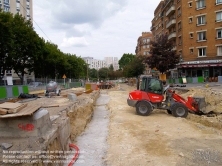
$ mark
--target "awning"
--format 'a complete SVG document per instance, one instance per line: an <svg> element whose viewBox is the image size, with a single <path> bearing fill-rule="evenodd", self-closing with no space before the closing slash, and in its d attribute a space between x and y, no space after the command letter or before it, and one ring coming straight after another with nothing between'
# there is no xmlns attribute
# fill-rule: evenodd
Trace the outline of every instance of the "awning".
<svg viewBox="0 0 222 166"><path fill-rule="evenodd" d="M216 64L182 64L177 67L180 68L188 68L201 67L215 67L222 66L222 63L218 63Z"/></svg>

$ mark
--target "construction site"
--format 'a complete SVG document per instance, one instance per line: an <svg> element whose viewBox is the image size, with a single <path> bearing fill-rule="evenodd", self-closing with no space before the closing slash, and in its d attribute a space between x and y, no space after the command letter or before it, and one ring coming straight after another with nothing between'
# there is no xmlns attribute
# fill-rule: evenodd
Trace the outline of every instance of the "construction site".
<svg viewBox="0 0 222 166"><path fill-rule="evenodd" d="M186 118L175 117L169 114L166 110L154 109L149 116L141 116L136 113L135 108L131 107L127 104L127 100L131 91L136 90L136 85L121 83L106 89L87 89L83 87L67 89L61 89L59 95L53 93L46 95L41 91L37 91L29 94L34 98L13 98L1 101L0 108L0 165L32 165L37 166L70 165L111 165L120 166L125 165L174 166L201 165L199 166L209 165L218 166L222 165L222 141L221 137L222 121L222 88L221 84L191 84L184 87L171 87L178 94L185 99L190 96L195 96L204 97L207 105L208 114L204 115L189 113Z"/></svg>

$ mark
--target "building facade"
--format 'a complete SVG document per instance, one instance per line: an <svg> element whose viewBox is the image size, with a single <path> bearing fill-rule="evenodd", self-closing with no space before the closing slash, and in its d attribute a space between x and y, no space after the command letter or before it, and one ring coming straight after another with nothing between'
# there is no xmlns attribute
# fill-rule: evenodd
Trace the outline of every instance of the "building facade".
<svg viewBox="0 0 222 166"><path fill-rule="evenodd" d="M137 41L137 44L135 52L137 56L141 55L148 56L150 55L150 41L151 41L153 36L151 32L142 32L142 36L139 37Z"/></svg>
<svg viewBox="0 0 222 166"><path fill-rule="evenodd" d="M119 60L118 57L105 57L104 59L106 63L108 68L111 66L109 65L113 65L114 71L118 70L119 68L119 63L118 65Z"/></svg>
<svg viewBox="0 0 222 166"><path fill-rule="evenodd" d="M87 63L89 68L91 69L95 68L93 69L99 70L100 68L107 67L107 65L105 61L103 60L99 60L95 59L92 57L83 57L82 59Z"/></svg>
<svg viewBox="0 0 222 166"><path fill-rule="evenodd" d="M174 48L180 56L180 62L177 67L177 72L174 72L174 77L186 76L187 77L202 77L206 79L222 75L222 0L187 0L189 1L181 0L162 0L159 4L154 12L154 17L152 21L151 31L152 31L154 39L155 41L161 34L168 34L168 40L170 40L174 43L175 47Z"/></svg>
<svg viewBox="0 0 222 166"><path fill-rule="evenodd" d="M6 12L10 12L14 14L18 13L25 17L27 20L31 19L32 21L33 15L33 7L32 0L0 0L0 8L2 8L2 10Z"/></svg>
<svg viewBox="0 0 222 166"><path fill-rule="evenodd" d="M135 49L136 56L148 56L152 55L150 53L150 42L153 38L153 36L151 32L142 32L142 36L141 36L137 39L137 43L136 50ZM146 64L145 69L145 70L143 74L147 75L151 75L152 73L152 71Z"/></svg>

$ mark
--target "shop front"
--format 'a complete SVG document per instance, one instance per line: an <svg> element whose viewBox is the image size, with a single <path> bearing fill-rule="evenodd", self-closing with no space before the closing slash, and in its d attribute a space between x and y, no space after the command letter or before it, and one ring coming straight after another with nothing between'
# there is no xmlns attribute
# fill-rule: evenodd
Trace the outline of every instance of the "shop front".
<svg viewBox="0 0 222 166"><path fill-rule="evenodd" d="M193 61L180 63L177 68L178 68L178 77L184 77L196 80L195 78L197 78L197 82L217 82L218 80L218 76L222 76L222 60L210 60L206 61Z"/></svg>

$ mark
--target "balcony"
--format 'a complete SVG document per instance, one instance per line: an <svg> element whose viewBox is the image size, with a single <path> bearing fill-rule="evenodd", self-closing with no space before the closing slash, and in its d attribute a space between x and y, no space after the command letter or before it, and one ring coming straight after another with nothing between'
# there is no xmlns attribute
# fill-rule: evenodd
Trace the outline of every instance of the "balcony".
<svg viewBox="0 0 222 166"><path fill-rule="evenodd" d="M176 38L176 32L171 33L168 37L168 40L170 40L174 38Z"/></svg>
<svg viewBox="0 0 222 166"><path fill-rule="evenodd" d="M176 19L175 18L171 20L167 23L166 28L168 29L172 27L172 26L176 24Z"/></svg>
<svg viewBox="0 0 222 166"><path fill-rule="evenodd" d="M168 10L166 13L166 16L168 16L174 12L175 12L176 8L175 10L175 5L172 5Z"/></svg>

